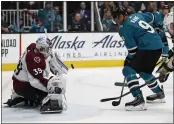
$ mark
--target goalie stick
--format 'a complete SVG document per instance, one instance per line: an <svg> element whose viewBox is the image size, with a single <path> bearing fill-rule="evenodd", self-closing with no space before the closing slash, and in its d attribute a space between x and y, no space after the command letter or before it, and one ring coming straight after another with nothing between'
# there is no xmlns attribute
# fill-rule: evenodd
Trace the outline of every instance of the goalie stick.
<svg viewBox="0 0 174 124"><path fill-rule="evenodd" d="M48 38L48 35L47 30L48 29L44 28L44 31L47 38ZM60 62L62 66L63 65L67 70L68 70L66 66L65 67L64 63L62 64L62 63L59 59L57 56L58 60L57 58L58 62ZM71 63L71 68L74 69L74 65L72 64Z"/></svg>

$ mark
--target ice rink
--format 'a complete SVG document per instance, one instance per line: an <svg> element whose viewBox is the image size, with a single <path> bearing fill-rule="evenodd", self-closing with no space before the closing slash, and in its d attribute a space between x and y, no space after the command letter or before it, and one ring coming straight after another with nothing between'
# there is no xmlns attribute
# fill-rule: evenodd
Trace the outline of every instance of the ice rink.
<svg viewBox="0 0 174 124"><path fill-rule="evenodd" d="M61 114L48 114L44 115L40 114L38 108L9 108L2 105L2 122L15 122L13 123L25 122L29 123L33 122L48 123L48 122L57 123L61 122L66 123L70 122L75 123L82 122L89 123L89 122L93 123L98 122L102 123L106 122L121 123L142 123L140 122L146 123L150 122L157 123L173 123L173 75L171 74L168 80L164 85L164 89L166 96L166 103L150 104L146 103L147 111L125 111L124 104L129 101L133 99L132 95L125 96L122 100L121 104L117 107L113 107L110 102L100 103L100 99L110 97L115 97L120 95L121 87L114 86L114 82L119 81L120 83L123 79L121 68L91 68L89 69L76 69L70 70L67 76L67 91L66 95L68 103L68 109ZM12 83L11 77L13 73L12 71L10 72L2 72L2 103L6 101L10 97L11 93ZM145 97L152 94L151 90L144 86L142 90ZM128 91L127 86L124 90L124 93ZM144 84L143 80L140 80L140 84Z"/></svg>

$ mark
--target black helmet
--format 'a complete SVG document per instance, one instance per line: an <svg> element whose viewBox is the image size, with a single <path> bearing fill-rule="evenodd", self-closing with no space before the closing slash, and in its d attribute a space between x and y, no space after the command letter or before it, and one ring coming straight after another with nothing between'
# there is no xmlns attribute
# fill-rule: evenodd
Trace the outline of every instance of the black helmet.
<svg viewBox="0 0 174 124"><path fill-rule="evenodd" d="M164 5L162 9L169 9L169 6L168 5Z"/></svg>

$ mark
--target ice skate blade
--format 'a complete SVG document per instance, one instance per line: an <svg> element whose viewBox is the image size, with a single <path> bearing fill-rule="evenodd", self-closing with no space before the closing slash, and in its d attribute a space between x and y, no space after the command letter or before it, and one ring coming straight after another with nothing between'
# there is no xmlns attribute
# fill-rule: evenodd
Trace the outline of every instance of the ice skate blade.
<svg viewBox="0 0 174 124"><path fill-rule="evenodd" d="M40 111L41 114L51 114L62 113L63 110L49 111L51 110L47 111Z"/></svg>
<svg viewBox="0 0 174 124"><path fill-rule="evenodd" d="M147 103L166 103L165 99L164 98L162 99L158 99L151 101L153 100L146 100Z"/></svg>
<svg viewBox="0 0 174 124"><path fill-rule="evenodd" d="M145 104L141 104L137 106L128 106L124 107L126 108L126 111L144 111L148 109L146 108Z"/></svg>

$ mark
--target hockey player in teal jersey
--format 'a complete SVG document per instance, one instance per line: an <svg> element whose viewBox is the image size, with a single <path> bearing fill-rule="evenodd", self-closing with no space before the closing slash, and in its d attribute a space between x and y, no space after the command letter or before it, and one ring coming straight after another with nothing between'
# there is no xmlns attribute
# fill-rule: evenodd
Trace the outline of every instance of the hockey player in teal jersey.
<svg viewBox="0 0 174 124"><path fill-rule="evenodd" d="M142 79L146 82L148 87L154 92L154 94L146 97L146 101L149 102L158 102L156 101L164 102L164 100L165 96L163 91L160 87L157 81L149 81L155 77L152 74L153 71L156 65L156 64L160 57L162 52L162 48L164 47L163 43L160 37L157 32L155 32L154 28L147 23L144 19L142 15L138 14L133 14L129 16L128 16L123 12L118 12L116 16L118 16L116 20L119 25L119 33L125 42L125 45L128 51L128 55L125 60L124 65L122 72L126 79L127 83L128 86L132 94L135 99L131 102L129 102L125 104L126 110L146 110L145 103L142 92L139 88L139 82L137 77L136 74L139 74Z"/></svg>
<svg viewBox="0 0 174 124"><path fill-rule="evenodd" d="M169 6L167 5L166 4L163 8L162 12L155 11L153 12L147 12L139 14L142 15L147 23L151 25L157 32L161 38L164 44L164 46L162 50L162 61L165 62L167 60L169 48L167 39L165 33L163 23L165 15L167 15L169 11Z"/></svg>

